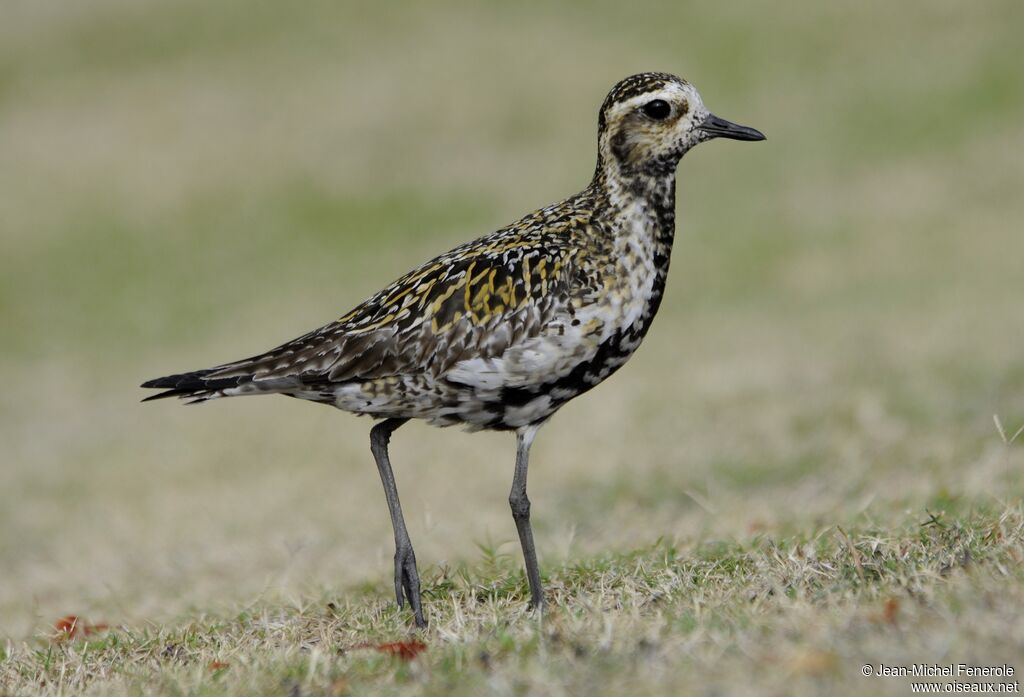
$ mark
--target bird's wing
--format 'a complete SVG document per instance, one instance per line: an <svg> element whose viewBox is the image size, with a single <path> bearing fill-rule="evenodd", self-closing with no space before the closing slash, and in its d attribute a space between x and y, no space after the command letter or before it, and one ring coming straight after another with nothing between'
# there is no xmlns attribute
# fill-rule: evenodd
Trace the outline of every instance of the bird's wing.
<svg viewBox="0 0 1024 697"><path fill-rule="evenodd" d="M525 235L521 223L457 248L408 273L336 321L259 356L214 368L206 379L238 378L264 384L287 383L319 384L366 380L390 376L424 373L440 377L454 365L469 358L489 358L542 332L556 315L572 312L571 291L575 263L581 251L565 228L538 228Z"/></svg>

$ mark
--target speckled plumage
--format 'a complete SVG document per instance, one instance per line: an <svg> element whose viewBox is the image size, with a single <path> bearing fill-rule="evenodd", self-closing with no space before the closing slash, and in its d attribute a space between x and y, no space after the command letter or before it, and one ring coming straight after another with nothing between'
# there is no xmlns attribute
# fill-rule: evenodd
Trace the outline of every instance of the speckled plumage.
<svg viewBox="0 0 1024 697"><path fill-rule="evenodd" d="M437 425L466 424L474 428L513 429L544 420L565 402L599 383L625 361L645 334L663 293L674 231L674 181L643 174L647 197L634 196L606 161L614 144L608 138L592 183L581 193L532 213L510 225L439 256L395 281L336 321L263 354L210 369L152 381L153 386L171 387L174 395L204 400L216 397L271 392L332 404L344 410L376 416L423 418ZM679 80L664 74L646 74L618 83L600 111L605 123L610 105Z"/></svg>
<svg viewBox="0 0 1024 697"><path fill-rule="evenodd" d="M278 393L329 404L341 409L399 423L414 417L441 426L460 424L476 429L516 430L527 449L537 428L565 403L597 385L625 363L646 335L664 294L675 229L675 168L685 152L699 142L721 135L750 141L764 136L709 115L695 89L684 80L664 73L644 73L622 80L610 91L599 112L598 163L591 183L580 193L529 214L510 225L451 250L406 274L337 320L261 355L212 368L155 379L142 386L167 389L151 399L174 395L199 401L243 394Z"/></svg>

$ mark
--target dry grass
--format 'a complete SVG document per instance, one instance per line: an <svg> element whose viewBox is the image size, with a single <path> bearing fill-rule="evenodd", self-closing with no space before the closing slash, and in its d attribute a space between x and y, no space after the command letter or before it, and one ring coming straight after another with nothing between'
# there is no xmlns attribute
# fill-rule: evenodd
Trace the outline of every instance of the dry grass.
<svg viewBox="0 0 1024 697"><path fill-rule="evenodd" d="M1017 59L1021 10L1015 1L899 9L890 4L680 7L678 3L484 6L452 3L357 11L329 2L287 5L103 0L88 5L16 2L0 27L0 436L1 693L581 693L907 693L906 682L861 679L863 663L924 661L1011 662L1021 655L1021 499L1024 487L1024 357L1020 220L1024 219L1024 78ZM428 650L411 664L352 647L406 638L409 620L389 606L391 531L366 441L369 422L285 399L232 400L196 408L138 404L142 379L253 353L326 321L422 259L582 186L592 168L595 109L608 86L626 73L654 67L689 76L719 114L764 129L770 140L757 146L711 143L685 158L679 182L682 232L662 313L638 357L609 383L565 409L538 437L530 475L537 539L554 602L543 623L524 614L518 551L506 501L514 449L508 437L407 426L395 435L395 470L429 595ZM114 628L81 641L52 642L52 623L71 613Z"/></svg>
<svg viewBox="0 0 1024 697"><path fill-rule="evenodd" d="M898 665L955 660L987 664L1014 663L1024 636L1016 615L1023 600L1020 563L1024 550L1024 511L1018 507L966 512L950 523L931 515L922 523L912 518L895 529L823 529L806 538L779 538L761 533L746 544L718 542L680 548L664 541L630 554L607 555L562 566L547 576L551 609L542 619L523 612L527 591L517 562L486 548L480 562L432 570L425 582L431 625L428 633L411 635L407 619L377 587L341 596L328 592L292 599L268 597L221 618L198 615L183 623L128 625L78 641L58 639L34 648L23 645L8 647L2 678L9 684L55 690L159 693L294 694L616 694L746 692L755 684L762 694L818 694L837 691L906 694L910 680L866 678L859 671L864 663ZM371 647L405 637L409 643L425 639L425 650L408 663Z"/></svg>

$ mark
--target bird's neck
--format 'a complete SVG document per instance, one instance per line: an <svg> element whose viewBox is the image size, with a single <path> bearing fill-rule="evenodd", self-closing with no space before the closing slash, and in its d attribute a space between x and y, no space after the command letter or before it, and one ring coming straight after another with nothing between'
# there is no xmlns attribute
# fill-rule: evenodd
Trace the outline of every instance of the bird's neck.
<svg viewBox="0 0 1024 697"><path fill-rule="evenodd" d="M600 208L604 208L608 227L597 233L611 236L609 251L616 267L616 277L621 284L620 295L633 301L625 302L624 331L637 343L643 338L660 306L666 285L675 230L675 170L630 172L614 167L602 167L600 163L590 188Z"/></svg>
<svg viewBox="0 0 1024 697"><path fill-rule="evenodd" d="M628 169L616 161L599 163L590 188L607 207L611 217L619 223L615 232L617 244L636 244L638 236L646 239L655 258L655 266L667 272L669 257L674 239L675 219L675 167L661 168Z"/></svg>

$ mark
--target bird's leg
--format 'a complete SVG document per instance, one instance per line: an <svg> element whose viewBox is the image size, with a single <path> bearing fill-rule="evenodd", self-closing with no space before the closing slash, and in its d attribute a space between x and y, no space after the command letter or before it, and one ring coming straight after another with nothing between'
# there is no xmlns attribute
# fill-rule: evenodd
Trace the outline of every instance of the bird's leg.
<svg viewBox="0 0 1024 697"><path fill-rule="evenodd" d="M510 505L522 547L531 596L530 607L542 609L544 605L544 598L530 520L530 503L527 493L527 476L529 449L540 425L532 425L517 431L517 454L514 477L509 498Z"/></svg>
<svg viewBox="0 0 1024 697"><path fill-rule="evenodd" d="M409 419L401 418L389 418L372 427L370 435L371 451L375 459L384 488L394 532L396 550L394 559L395 567L395 588L396 598L399 608L403 608L406 597L414 613L416 625L421 628L426 626L421 607L420 586L412 544L404 521L395 481L388 454L388 444L392 433Z"/></svg>

